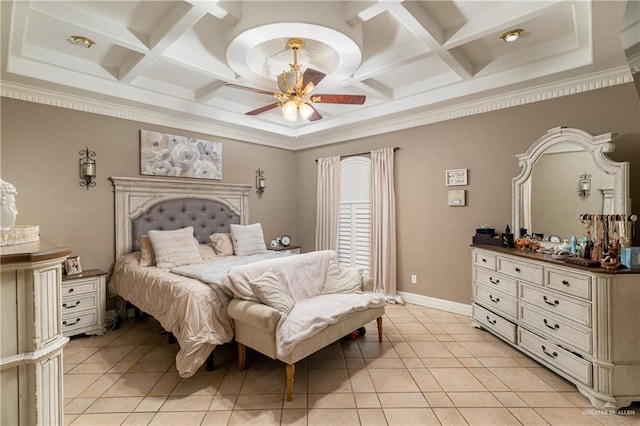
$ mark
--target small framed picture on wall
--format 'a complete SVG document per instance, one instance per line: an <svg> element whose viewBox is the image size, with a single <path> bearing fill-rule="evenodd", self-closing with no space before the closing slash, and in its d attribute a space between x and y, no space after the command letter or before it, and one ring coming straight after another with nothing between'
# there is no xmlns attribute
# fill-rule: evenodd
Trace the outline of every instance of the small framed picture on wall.
<svg viewBox="0 0 640 426"><path fill-rule="evenodd" d="M80 256L70 256L65 260L64 264L65 274L70 275L78 274L82 273L82 269L80 260Z"/></svg>
<svg viewBox="0 0 640 426"><path fill-rule="evenodd" d="M468 169L453 169L449 170L446 170L446 186L463 186L468 184L467 173Z"/></svg>

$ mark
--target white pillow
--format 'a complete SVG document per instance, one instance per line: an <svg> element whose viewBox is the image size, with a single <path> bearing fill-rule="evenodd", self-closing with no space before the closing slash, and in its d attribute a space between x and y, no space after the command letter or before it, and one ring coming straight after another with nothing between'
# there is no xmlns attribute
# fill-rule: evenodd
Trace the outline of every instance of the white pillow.
<svg viewBox="0 0 640 426"><path fill-rule="evenodd" d="M329 264L322 293L362 293L362 271L355 268L345 267L332 260Z"/></svg>
<svg viewBox="0 0 640 426"><path fill-rule="evenodd" d="M198 246L197 240L195 240L192 227L188 227L177 230L165 231L149 230L148 235L151 242L156 260L156 266L160 268L168 268L181 265L201 263L202 259Z"/></svg>
<svg viewBox="0 0 640 426"><path fill-rule="evenodd" d="M260 302L273 308L287 315L293 308L295 304L294 300L291 298L280 284L277 276L272 269L267 269L263 274L250 282L249 285L255 295Z"/></svg>
<svg viewBox="0 0 640 426"><path fill-rule="evenodd" d="M243 225L231 224L231 233L233 241L235 253L238 256L246 256L256 254L268 253L267 252L262 229L260 222L249 225Z"/></svg>

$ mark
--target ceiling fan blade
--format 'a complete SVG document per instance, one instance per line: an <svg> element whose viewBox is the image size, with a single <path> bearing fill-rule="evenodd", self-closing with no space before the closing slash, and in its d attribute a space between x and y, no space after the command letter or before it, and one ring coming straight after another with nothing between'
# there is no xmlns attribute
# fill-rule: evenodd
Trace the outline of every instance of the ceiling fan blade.
<svg viewBox="0 0 640 426"><path fill-rule="evenodd" d="M279 106L279 103L275 102L277 103L270 104L252 111L247 112L246 115L258 115L262 113L266 112Z"/></svg>
<svg viewBox="0 0 640 426"><path fill-rule="evenodd" d="M274 95L274 92L271 92L259 89L252 88L244 86L242 86L230 83L228 83L224 85L228 87L229 87L248 91L267 95L272 96Z"/></svg>
<svg viewBox="0 0 640 426"><path fill-rule="evenodd" d="M314 86L317 86L320 81L322 81L326 75L326 74L316 70L310 69L312 68L307 68L304 73L303 76L303 80L305 84L313 83Z"/></svg>
<svg viewBox="0 0 640 426"><path fill-rule="evenodd" d="M312 122L315 121L319 120L323 118L321 114L311 105L310 105L311 107L314 111L312 115L308 117L308 120Z"/></svg>
<svg viewBox="0 0 640 426"><path fill-rule="evenodd" d="M363 95L353 95L331 94L315 94L310 97L311 101L317 103L349 104L354 104L363 105L367 97Z"/></svg>

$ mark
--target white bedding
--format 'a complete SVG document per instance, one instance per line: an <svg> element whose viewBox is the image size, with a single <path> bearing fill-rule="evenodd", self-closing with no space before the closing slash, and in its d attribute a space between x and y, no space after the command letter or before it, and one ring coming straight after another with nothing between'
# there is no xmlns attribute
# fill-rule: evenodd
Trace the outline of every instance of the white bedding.
<svg viewBox="0 0 640 426"><path fill-rule="evenodd" d="M166 269L139 266L139 251L122 256L116 262L109 286L111 292L130 302L159 321L164 329L173 333L181 347L176 357L176 367L181 377L191 377L204 362L215 346L229 342L233 339L233 324L225 309L230 299L221 289L194 279L175 274ZM202 264L213 264L219 260L211 260Z"/></svg>

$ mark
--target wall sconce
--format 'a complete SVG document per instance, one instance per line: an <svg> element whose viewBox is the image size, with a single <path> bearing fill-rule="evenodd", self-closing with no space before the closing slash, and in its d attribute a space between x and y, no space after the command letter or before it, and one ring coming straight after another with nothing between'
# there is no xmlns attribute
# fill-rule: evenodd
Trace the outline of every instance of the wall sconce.
<svg viewBox="0 0 640 426"><path fill-rule="evenodd" d="M92 158L96 155L94 151L90 151L87 147L86 150L81 150L78 154L82 156L79 161L79 171L82 181L79 182L80 186L84 186L88 189L97 185L94 180L96 176L96 161Z"/></svg>
<svg viewBox="0 0 640 426"><path fill-rule="evenodd" d="M266 189L266 180L264 177L263 170L259 169L257 170L256 171L256 178L255 176L256 182L255 181L256 187L256 192L259 198L261 198L265 189Z"/></svg>
<svg viewBox="0 0 640 426"><path fill-rule="evenodd" d="M587 173L585 173L580 176L579 183L578 188L579 186L578 193L578 194L581 199L585 199L589 197L590 196L591 184L591 175Z"/></svg>

